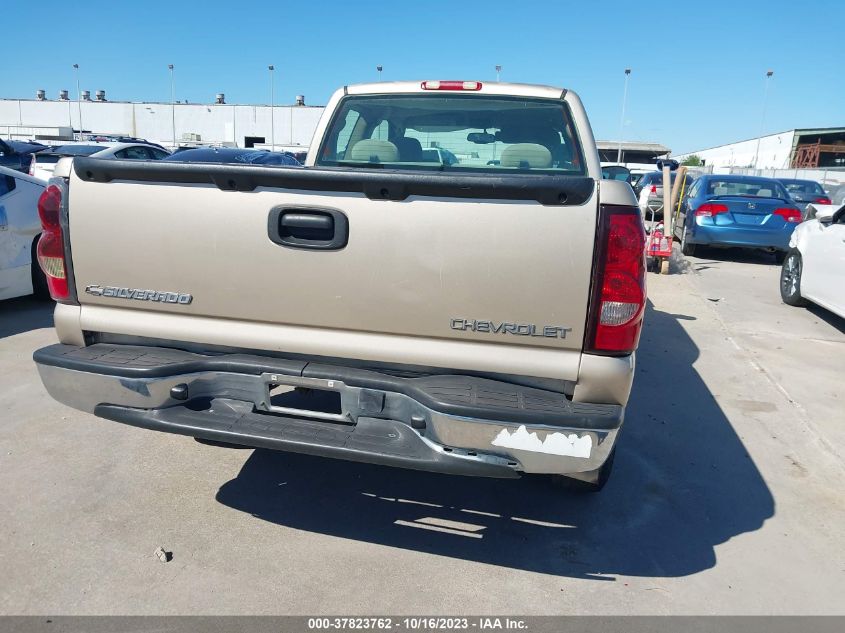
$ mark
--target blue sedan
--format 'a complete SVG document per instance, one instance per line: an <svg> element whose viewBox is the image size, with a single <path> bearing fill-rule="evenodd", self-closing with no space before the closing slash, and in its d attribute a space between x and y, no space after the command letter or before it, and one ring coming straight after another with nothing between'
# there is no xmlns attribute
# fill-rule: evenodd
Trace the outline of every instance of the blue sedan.
<svg viewBox="0 0 845 633"><path fill-rule="evenodd" d="M789 247L789 239L796 225L801 222L801 212L780 182L774 179L737 175L706 175L696 180L681 202L675 232L680 241L683 254L694 256L697 246L736 247L761 249L774 253L778 261L782 261Z"/></svg>

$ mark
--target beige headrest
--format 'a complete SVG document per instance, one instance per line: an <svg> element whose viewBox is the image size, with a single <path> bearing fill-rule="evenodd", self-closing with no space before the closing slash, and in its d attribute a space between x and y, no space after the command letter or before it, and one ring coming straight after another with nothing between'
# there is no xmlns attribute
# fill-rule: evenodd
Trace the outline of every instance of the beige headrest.
<svg viewBox="0 0 845 633"><path fill-rule="evenodd" d="M355 161L378 163L389 162L395 162L399 160L399 153L396 145L388 141L373 139L365 139L356 143L351 149L345 159Z"/></svg>
<svg viewBox="0 0 845 633"><path fill-rule="evenodd" d="M551 167L552 159L550 150L543 145L530 143L519 143L507 147L502 153L500 161L501 166L506 167L529 168L546 168Z"/></svg>

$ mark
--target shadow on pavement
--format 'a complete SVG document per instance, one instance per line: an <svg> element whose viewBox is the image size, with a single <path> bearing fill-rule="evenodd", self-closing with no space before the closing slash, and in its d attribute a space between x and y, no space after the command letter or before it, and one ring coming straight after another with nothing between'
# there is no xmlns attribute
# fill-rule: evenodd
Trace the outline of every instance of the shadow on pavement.
<svg viewBox="0 0 845 633"><path fill-rule="evenodd" d="M237 477L223 485L216 496L220 503L282 526L353 540L554 575L610 580L617 574L636 576L684 576L715 566L715 546L745 532L757 530L774 512L774 500L737 434L692 366L700 352L676 320L684 315L671 315L655 310L650 302L638 359L638 371L613 475L603 493L585 496L557 491L543 479L495 480L453 477L261 450L253 451ZM670 402L662 396L670 383L674 394Z"/></svg>
<svg viewBox="0 0 845 633"><path fill-rule="evenodd" d="M699 246L696 251L696 256L691 261L691 265L694 269L699 270L699 266L718 263L724 261L775 266L780 266L776 259L774 254L758 249L750 249L734 247L720 248L715 247Z"/></svg>
<svg viewBox="0 0 845 633"><path fill-rule="evenodd" d="M41 300L30 296L0 301L0 338L37 329L53 326L53 311L56 304L49 300Z"/></svg>
<svg viewBox="0 0 845 633"><path fill-rule="evenodd" d="M822 307L814 304L809 304L806 309L817 317L843 333L845 333L845 319Z"/></svg>

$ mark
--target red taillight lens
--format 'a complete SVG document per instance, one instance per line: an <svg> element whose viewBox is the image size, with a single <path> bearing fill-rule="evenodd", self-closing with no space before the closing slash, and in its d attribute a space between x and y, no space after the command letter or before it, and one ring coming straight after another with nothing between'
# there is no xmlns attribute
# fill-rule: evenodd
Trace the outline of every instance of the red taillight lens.
<svg viewBox="0 0 845 633"><path fill-rule="evenodd" d="M601 208L589 321L587 351L607 355L627 355L636 348L640 334L646 297L645 286L645 231L638 208L603 205Z"/></svg>
<svg viewBox="0 0 845 633"><path fill-rule="evenodd" d="M66 300L70 298L68 279L60 217L62 204L62 191L57 185L49 185L40 196L37 207L42 226L42 233L37 244L37 256L39 265L46 276L49 290L52 298L57 301Z"/></svg>
<svg viewBox="0 0 845 633"><path fill-rule="evenodd" d="M45 231L50 230L61 230L60 223L60 216L62 200L62 193L58 186L54 185L48 185L39 198L37 205L38 211L42 226Z"/></svg>
<svg viewBox="0 0 845 633"><path fill-rule="evenodd" d="M830 198L826 197L820 197L815 200L814 199L814 203L821 204L832 204L832 202Z"/></svg>
<svg viewBox="0 0 845 633"><path fill-rule="evenodd" d="M657 190L657 189L656 185L652 185L650 189L650 193L652 194L656 194Z"/></svg>
<svg viewBox="0 0 845 633"><path fill-rule="evenodd" d="M722 213L728 213L728 206L716 203L703 203L696 211L694 215L704 217L712 217Z"/></svg>
<svg viewBox="0 0 845 633"><path fill-rule="evenodd" d="M791 223L800 223L802 218L799 210L792 208L778 208L773 212L774 214L782 217L786 222Z"/></svg>
<svg viewBox="0 0 845 633"><path fill-rule="evenodd" d="M420 87L424 90L466 91L479 91L482 87L482 83L475 81L423 81Z"/></svg>

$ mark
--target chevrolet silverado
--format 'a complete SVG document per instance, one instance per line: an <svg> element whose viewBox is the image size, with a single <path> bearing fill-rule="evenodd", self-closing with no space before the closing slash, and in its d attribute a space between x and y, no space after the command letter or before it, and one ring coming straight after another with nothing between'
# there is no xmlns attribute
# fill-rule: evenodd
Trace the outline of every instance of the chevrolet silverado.
<svg viewBox="0 0 845 633"><path fill-rule="evenodd" d="M590 490L601 489L608 477L631 386L645 303L644 226L629 183L602 179L595 141L582 103L574 92L546 86L466 81L425 81L346 86L333 94L318 125L304 167L109 160L79 157L61 162L38 203L43 231L36 251L54 300L58 343L34 352L45 388L58 401L108 420L218 443L275 449L452 474L511 477L537 473ZM449 151L455 161L431 163L423 153L432 148Z"/></svg>

